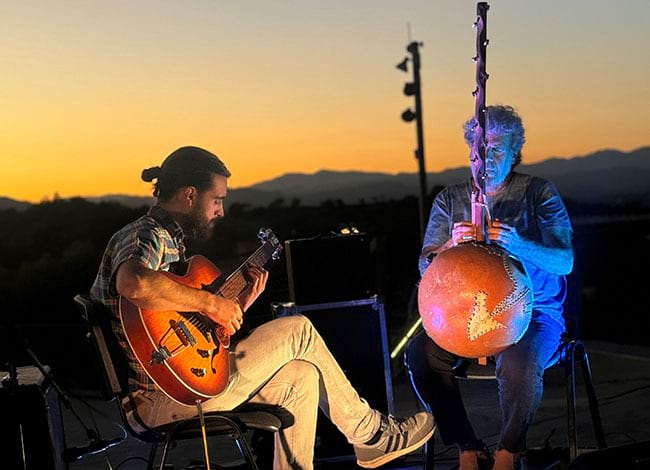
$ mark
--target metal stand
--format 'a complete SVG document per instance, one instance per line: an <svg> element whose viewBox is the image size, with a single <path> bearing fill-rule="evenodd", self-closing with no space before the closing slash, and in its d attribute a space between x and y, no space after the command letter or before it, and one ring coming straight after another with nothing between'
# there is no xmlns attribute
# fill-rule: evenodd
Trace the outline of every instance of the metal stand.
<svg viewBox="0 0 650 470"><path fill-rule="evenodd" d="M15 432L10 432L10 436L16 436L16 441L13 446L15 450L13 457L11 459L16 468L26 470L27 466L25 442L23 427L18 415L17 408L18 401L17 397L18 393L18 378L16 364L16 328L11 316L8 321L7 332L7 347L9 376L2 381L2 387L7 389L10 402L10 409L14 411L10 413L8 427L10 430L15 428Z"/></svg>
<svg viewBox="0 0 650 470"><path fill-rule="evenodd" d="M8 344L9 366L9 376L3 382L3 387L9 389L9 395L15 398L18 392L17 359L17 353L21 350L25 352L30 359L32 364L39 370L44 379L44 383L48 384L54 389L59 400L81 425L90 441L87 446L67 448L63 450L61 457L63 461L67 463L75 461L85 455L101 451L122 441L123 437L106 441L102 440L99 433L86 425L73 407L71 401L65 392L54 379L47 366L43 365L29 345L27 341L18 331L13 320L9 318L8 331L9 339ZM27 469L25 446L22 424L16 414L10 421L18 427L19 445L15 448L20 455L16 462L17 468Z"/></svg>

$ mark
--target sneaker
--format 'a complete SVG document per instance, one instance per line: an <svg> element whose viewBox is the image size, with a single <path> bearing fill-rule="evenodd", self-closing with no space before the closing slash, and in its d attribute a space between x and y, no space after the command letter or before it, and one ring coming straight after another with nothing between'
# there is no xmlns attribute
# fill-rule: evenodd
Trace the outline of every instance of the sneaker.
<svg viewBox="0 0 650 470"><path fill-rule="evenodd" d="M382 416L379 430L371 440L366 443L353 446L357 459L357 464L364 468L376 468L397 458L407 454L419 448L429 440L435 431L434 417L429 412L421 412L407 418L396 418L390 415Z"/></svg>

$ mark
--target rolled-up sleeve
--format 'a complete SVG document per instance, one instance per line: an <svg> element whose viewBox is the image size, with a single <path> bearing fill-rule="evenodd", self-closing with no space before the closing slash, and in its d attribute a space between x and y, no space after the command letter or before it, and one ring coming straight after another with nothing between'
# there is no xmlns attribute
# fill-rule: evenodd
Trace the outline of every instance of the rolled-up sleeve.
<svg viewBox="0 0 650 470"><path fill-rule="evenodd" d="M439 192L434 200L430 214L425 234L422 249L422 253L426 247L438 247L445 243L451 236L451 225L449 192L447 188ZM419 267L420 275L423 275L430 263L429 259L421 254L419 258Z"/></svg>
<svg viewBox="0 0 650 470"><path fill-rule="evenodd" d="M148 268L154 270L159 270L164 259L164 242L155 229L143 228L144 229L123 234L123 236L117 238L111 254L111 260L110 287L111 293L116 294L115 283L115 277L117 270L121 264L128 260L134 259L141 263Z"/></svg>

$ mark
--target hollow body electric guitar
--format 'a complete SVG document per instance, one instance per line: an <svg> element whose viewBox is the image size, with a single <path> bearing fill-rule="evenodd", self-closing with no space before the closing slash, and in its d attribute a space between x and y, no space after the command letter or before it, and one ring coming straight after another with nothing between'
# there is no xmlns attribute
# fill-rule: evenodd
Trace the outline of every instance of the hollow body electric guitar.
<svg viewBox="0 0 650 470"><path fill-rule="evenodd" d="M230 338L223 328L200 312L154 311L139 308L123 297L119 299L119 315L126 338L137 359L149 376L170 398L187 405L195 405L197 400L203 400L219 395L227 386L230 373L228 351ZM231 300L241 301L251 286L246 271L249 266L263 267L270 259L277 259L282 248L280 242L270 229L261 229L258 235L262 244L240 267L224 280L221 271L204 256L193 256L188 260L186 272L182 275L164 272L171 279L186 286L206 290Z"/></svg>

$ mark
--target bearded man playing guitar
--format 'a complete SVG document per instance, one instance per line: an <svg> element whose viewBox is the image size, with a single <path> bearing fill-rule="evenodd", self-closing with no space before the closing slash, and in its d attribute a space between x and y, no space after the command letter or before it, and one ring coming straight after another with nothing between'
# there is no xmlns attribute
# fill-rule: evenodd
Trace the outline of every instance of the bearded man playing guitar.
<svg viewBox="0 0 650 470"><path fill-rule="evenodd" d="M193 403L200 399L203 411L230 410L246 402L280 405L294 416L294 424L280 431L275 438L274 469L312 469L318 405L353 445L359 466L375 468L419 448L432 436L435 427L432 415L423 411L405 419L386 416L374 409L354 390L318 333L308 319L300 315L278 318L254 329L244 338L229 345L229 337L242 327L244 313L265 289L268 273L263 267L266 243L258 256L222 284L218 284L220 272L204 258L195 257L185 260L184 237L204 237L210 234L217 219L223 216L229 171L217 156L199 147L181 147L169 155L161 166L143 170L142 178L146 181L156 180L154 192L157 202L146 215L122 228L109 241L91 291L92 300L107 306L114 315L113 329L125 352L129 366L130 407L127 416L145 426L152 427L194 416L199 412ZM186 275L171 274L170 270L183 261L189 262Z"/></svg>

